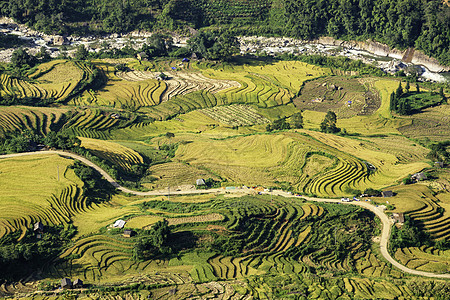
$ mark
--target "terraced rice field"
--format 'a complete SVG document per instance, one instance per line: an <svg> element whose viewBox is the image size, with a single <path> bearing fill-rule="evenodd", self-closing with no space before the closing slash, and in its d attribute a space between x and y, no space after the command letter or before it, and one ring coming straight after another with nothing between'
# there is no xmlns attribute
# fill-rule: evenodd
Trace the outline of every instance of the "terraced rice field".
<svg viewBox="0 0 450 300"><path fill-rule="evenodd" d="M138 165L143 163L144 161L143 157L137 152L129 148L123 146L114 142L106 141L95 139L80 137L81 142L81 146L91 151L95 155L110 162L110 163L119 167L125 170L131 170L132 165Z"/></svg>
<svg viewBox="0 0 450 300"><path fill-rule="evenodd" d="M429 139L435 141L441 141L448 140L448 134L450 131L450 105L442 105L440 106L424 109L420 114L416 114L407 118L412 121L411 123L399 128L399 131L404 135L410 138L421 139Z"/></svg>
<svg viewBox="0 0 450 300"><path fill-rule="evenodd" d="M88 67L81 63L76 63L68 61L49 62L49 66L41 65L41 70L34 74L32 74L36 83L12 78L9 75L5 74L0 75L0 95L14 95L23 98L28 97L48 99L49 98L53 98L57 101L63 101L69 96L79 83L82 80L87 76L86 72L92 73L92 70Z"/></svg>
<svg viewBox="0 0 450 300"><path fill-rule="evenodd" d="M54 155L44 155L42 156L8 158L0 160L0 238L9 232L22 231L24 235L27 228L39 220L46 225L66 224L70 222L73 216L84 212L89 209L82 191L83 184L71 169L66 169L73 161Z"/></svg>
<svg viewBox="0 0 450 300"><path fill-rule="evenodd" d="M65 109L49 108L39 108L17 107L0 107L0 136L4 135L11 132L20 132L24 130L29 130L38 134L45 135L52 130L59 129L62 125L64 121L64 115L69 111Z"/></svg>
<svg viewBox="0 0 450 300"><path fill-rule="evenodd" d="M236 87L240 88L240 82L229 80L219 80L205 77L203 74L195 72L189 72L180 71L178 72L170 71L163 72L170 78L163 82L168 86L161 96L161 101L167 101L177 95L184 95L196 91L205 91L214 94L227 89ZM124 80L134 82L151 79L155 79L160 73L156 72L140 71L133 71L129 72L116 73L118 77Z"/></svg>
<svg viewBox="0 0 450 300"><path fill-rule="evenodd" d="M420 246L422 247L413 247L397 249L395 253L395 259L404 265L410 268L425 271L436 273L448 273L450 270L450 261L449 259L450 255L449 251L441 251L432 247Z"/></svg>
<svg viewBox="0 0 450 300"><path fill-rule="evenodd" d="M374 151L367 148L358 141L311 131L302 131L306 134L289 133L254 135L210 141L206 140L200 140L184 145L180 145L176 154L176 158L193 166L206 168L237 184L254 185L263 183L267 186L283 181L288 182L299 192L326 196L337 196L347 194L349 188L363 190L367 187L381 187L396 181L403 177L405 172L414 173L427 166L419 157L404 164L399 164L397 157L381 150ZM327 163L317 170L309 155L319 155ZM377 168L375 172L370 172L368 168L368 162Z"/></svg>
<svg viewBox="0 0 450 300"><path fill-rule="evenodd" d="M255 109L250 106L235 104L234 105L215 107L201 110L202 113L211 118L225 124L232 126L249 126L257 124L263 124L271 122L266 118L258 114Z"/></svg>

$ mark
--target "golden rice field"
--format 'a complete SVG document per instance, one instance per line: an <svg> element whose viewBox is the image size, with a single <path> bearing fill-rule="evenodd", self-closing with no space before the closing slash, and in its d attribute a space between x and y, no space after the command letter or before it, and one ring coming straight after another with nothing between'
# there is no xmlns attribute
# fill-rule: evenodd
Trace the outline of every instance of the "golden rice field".
<svg viewBox="0 0 450 300"><path fill-rule="evenodd" d="M83 183L68 166L72 165L72 160L53 155L34 156L0 159L0 238L11 232L22 230L25 234L26 229L35 222L40 221L47 225L65 224L70 222L71 218L75 215L88 210L82 191Z"/></svg>
<svg viewBox="0 0 450 300"><path fill-rule="evenodd" d="M95 155L103 159L108 161L112 164L117 166L125 170L131 170L132 165L138 165L143 163L144 161L143 157L137 152L129 148L123 146L119 144L113 142L95 139L80 137L81 142L81 146L89 150Z"/></svg>
<svg viewBox="0 0 450 300"><path fill-rule="evenodd" d="M77 86L81 80L85 78L85 72L90 70L80 64L68 61L55 61L40 65L36 73L32 74L33 81L26 81L13 78L5 74L0 75L0 95L14 95L18 97L31 97L48 99L49 98L53 98L57 101L62 101L66 99Z"/></svg>
<svg viewBox="0 0 450 300"><path fill-rule="evenodd" d="M204 90L213 94L234 87L240 87L240 82L229 80L220 80L208 78L201 73L195 72L173 71L165 71L164 73L170 78L164 81L167 87L161 96L161 101L167 101L177 95L184 95L196 91ZM132 71L128 72L123 72L117 73L118 77L124 80L132 82L144 81L150 79L155 79L160 73L156 72L142 71Z"/></svg>
<svg viewBox="0 0 450 300"><path fill-rule="evenodd" d="M428 166L421 155L414 156L402 163L396 155L383 150L366 147L359 140L324 134L314 131L303 130L298 133L284 133L243 136L218 140L199 139L184 145L180 145L175 158L196 167L204 167L237 184L254 185L262 184L268 186L272 185L276 182L288 182L299 192L314 194L324 196L338 196L348 194L347 188L354 188L362 190L368 187L380 188L393 183L402 178L407 174L416 172ZM399 149L397 153L410 149L414 149L413 153L419 151L407 140L398 139L403 143L403 149ZM376 172L370 174L366 162L376 167ZM318 168L317 161L311 159L311 155L324 163Z"/></svg>
<svg viewBox="0 0 450 300"><path fill-rule="evenodd" d="M30 130L40 134L45 135L52 130L58 129L63 124L63 115L69 111L64 108L49 108L43 107L35 108L15 106L5 106L0 108L0 136L10 132L20 132L24 130Z"/></svg>

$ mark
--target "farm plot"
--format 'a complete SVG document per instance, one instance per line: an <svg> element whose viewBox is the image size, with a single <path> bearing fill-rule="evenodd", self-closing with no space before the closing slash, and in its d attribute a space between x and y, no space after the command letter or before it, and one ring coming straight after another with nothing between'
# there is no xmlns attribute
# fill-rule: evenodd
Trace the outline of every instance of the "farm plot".
<svg viewBox="0 0 450 300"><path fill-rule="evenodd" d="M398 248L395 254L395 258L401 263L406 266L410 268L419 270L424 271L436 273L448 273L450 270L450 251L441 251L432 247L421 246L421 247Z"/></svg>
<svg viewBox="0 0 450 300"><path fill-rule="evenodd" d="M331 110L335 112L339 118L348 118L357 115L368 115L377 110L381 102L377 92L373 87L372 82L366 79L359 79L337 76L331 77L321 78L311 81L306 82L302 88L298 97L294 99L294 103L298 108L303 109L324 112Z"/></svg>
<svg viewBox="0 0 450 300"><path fill-rule="evenodd" d="M234 104L234 105L215 107L201 110L202 113L211 118L225 124L232 126L248 126L258 124L263 124L271 122L264 117L258 114L254 108L250 106L244 105Z"/></svg>
<svg viewBox="0 0 450 300"><path fill-rule="evenodd" d="M299 192L327 196L347 195L349 189L364 189L368 187L374 187L378 188L395 182L403 177L406 172L412 173L419 171L428 165L418 159L408 163L400 164L395 156L385 152L381 149L377 151L370 150L361 145L359 141L338 136L303 130L300 134L295 132L237 137L220 140L197 139L192 143L180 145L175 157L180 160L197 167L204 167L237 184L254 185L262 184L271 186L277 182L287 182ZM316 158L327 163L322 169L313 168ZM365 161L373 165L377 168L375 172L369 172L368 165Z"/></svg>
<svg viewBox="0 0 450 300"><path fill-rule="evenodd" d="M277 62L269 65L253 65L249 64L235 65L228 65L221 68L213 69L203 69L202 72L208 77L220 79L232 79L241 83L241 87L229 89L217 94L225 96L227 103L241 103L254 104L260 107L270 107L288 103L298 91L305 80L328 74L330 70L316 67L299 62Z"/></svg>
<svg viewBox="0 0 450 300"><path fill-rule="evenodd" d="M39 134L45 135L52 130L59 129L62 125L64 121L64 115L69 111L65 109L53 108L37 108L15 107L0 107L0 136L10 132L19 132L26 129Z"/></svg>
<svg viewBox="0 0 450 300"><path fill-rule="evenodd" d="M436 107L428 108L421 111L421 113L412 115L406 118L412 121L410 124L400 127L399 130L402 134L409 138L420 139L429 139L433 141L443 141L449 139L450 125L450 105L442 105Z"/></svg>
<svg viewBox="0 0 450 300"><path fill-rule="evenodd" d="M87 210L86 201L82 194L82 189L83 184L69 167L73 161L54 155L43 155L41 156L9 158L0 160L0 238L9 232L21 230L24 232L33 223L39 221L49 225L62 224L68 223L73 216Z"/></svg>
<svg viewBox="0 0 450 300"><path fill-rule="evenodd" d="M185 185L194 185L197 179L202 178L212 178L215 180L219 180L219 178L213 174L204 169L199 168L186 164L178 162L170 162L162 164L157 164L150 167L151 177L157 180L153 180L149 183L144 183L143 186L152 189L158 189L170 187L175 187Z"/></svg>
<svg viewBox="0 0 450 300"><path fill-rule="evenodd" d="M125 170L131 170L132 165L138 165L144 163L143 157L137 152L129 148L123 146L119 144L112 142L95 139L80 137L81 142L81 146L91 151L95 155L110 162L111 163Z"/></svg>
<svg viewBox="0 0 450 300"><path fill-rule="evenodd" d="M81 96L70 101L69 104L78 105L113 106L119 108L137 108L145 106L149 106L158 105L161 101L161 94L166 90L166 84L162 81L151 79L137 82L125 81L116 76L114 68L110 65L100 63L96 66L100 68L107 79L106 85L101 90L85 90Z"/></svg>
<svg viewBox="0 0 450 300"><path fill-rule="evenodd" d="M55 62L50 62L48 68L45 64L32 76L36 83L12 78L5 74L0 75L0 95L11 95L24 98L26 97L35 98L45 98L43 99L53 98L57 101L61 101L65 100L86 76L86 72L93 72L89 68L83 65L67 61L59 61Z"/></svg>
<svg viewBox="0 0 450 300"><path fill-rule="evenodd" d="M224 216L220 214L216 213L212 213L210 214L199 215L193 216L185 216L181 215L168 217L165 219L169 222L169 226L175 225L186 224L191 224L196 225L196 223L200 223L218 221L224 221ZM126 226L130 228L135 228L150 229L151 226L158 221L162 220L162 217L158 216L149 215L147 216L140 216L134 217L128 220Z"/></svg>
<svg viewBox="0 0 450 300"><path fill-rule="evenodd" d="M161 96L161 101L166 101L178 95L184 95L196 91L205 91L213 94L230 88L241 86L239 82L231 80L219 80L205 77L202 73L194 72L186 72L182 71L178 72L170 71L163 72L170 78L163 82L168 86ZM117 73L118 77L124 80L133 82L154 79L161 73L156 72L140 71L132 71L130 72L125 72Z"/></svg>
<svg viewBox="0 0 450 300"><path fill-rule="evenodd" d="M380 99L381 99L381 103L378 109L372 115L360 115L347 118L338 118L337 127L344 128L351 133L358 133L368 135L375 133L380 134L399 134L399 128L406 126L411 124L411 119L400 117L393 118L390 109L390 95L398 86L398 81L394 80L378 79L374 81L368 81L368 84L373 85L373 89L377 91Z"/></svg>

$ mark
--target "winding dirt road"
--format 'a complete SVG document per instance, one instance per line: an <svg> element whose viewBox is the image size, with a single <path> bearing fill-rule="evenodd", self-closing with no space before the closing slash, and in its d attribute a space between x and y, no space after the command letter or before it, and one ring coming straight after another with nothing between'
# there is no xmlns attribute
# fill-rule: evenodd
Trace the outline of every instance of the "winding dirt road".
<svg viewBox="0 0 450 300"><path fill-rule="evenodd" d="M436 278L450 279L450 274L438 274L411 269L397 262L388 252L388 245L392 223L385 213L382 210L367 202L342 202L337 199L314 198L303 196L301 197L309 201L336 203L342 203L348 205L354 205L362 207L371 211L377 215L381 221L383 225L380 243L380 247L381 253L386 260L403 272L415 275ZM76 159L93 168L99 172L102 176L116 188L123 192L141 196L169 195L169 191L150 191L146 192L134 191L121 186L105 171L94 163L83 157L73 153L62 151L47 151L41 151L20 153L4 155L0 155L0 159L5 158L10 158L34 155L55 154ZM223 193L226 191L236 193L249 193L254 190L248 189L225 190L218 188L220 189L198 190L172 191L171 190L170 195L196 194L211 193ZM271 192L275 195L287 197L294 197L289 193L278 190Z"/></svg>

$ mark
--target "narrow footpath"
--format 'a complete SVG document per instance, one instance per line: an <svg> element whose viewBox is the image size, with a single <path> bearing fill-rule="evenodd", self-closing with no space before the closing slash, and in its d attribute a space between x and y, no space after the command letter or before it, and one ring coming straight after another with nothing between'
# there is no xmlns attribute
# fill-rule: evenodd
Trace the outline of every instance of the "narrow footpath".
<svg viewBox="0 0 450 300"><path fill-rule="evenodd" d="M347 205L354 205L362 207L371 211L381 220L383 226L380 241L380 247L381 253L386 260L399 269L404 272L414 275L437 278L450 279L450 274L438 274L411 269L397 262L388 252L388 245L392 224L389 218L384 212L373 205L367 202L356 201L352 202L342 202L337 199L315 198L303 196L301 198L311 201L334 203L341 203ZM4 155L0 155L0 159L5 158L10 158L34 155L56 154L62 156L76 159L93 168L99 172L102 176L116 188L121 191L127 193L142 196L155 196L168 195L169 191L147 191L149 192L134 191L121 186L105 171L94 163L83 157L73 153L62 151L48 151L41 151L20 153ZM201 194L210 193L222 193L226 192L247 193L254 192L250 189L246 190L247 189L226 190L219 188L215 189L201 190L170 191L170 196L171 195ZM275 190L271 193L274 195L293 198L292 194L279 190Z"/></svg>

